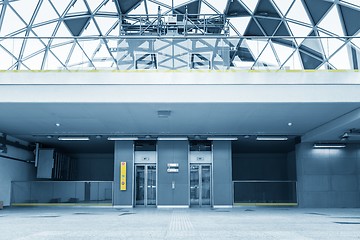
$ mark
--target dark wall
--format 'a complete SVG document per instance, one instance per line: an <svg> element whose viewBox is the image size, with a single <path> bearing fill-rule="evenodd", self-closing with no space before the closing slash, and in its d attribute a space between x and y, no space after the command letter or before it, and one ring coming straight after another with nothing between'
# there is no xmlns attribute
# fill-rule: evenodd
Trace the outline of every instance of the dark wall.
<svg viewBox="0 0 360 240"><path fill-rule="evenodd" d="M288 159L288 153L245 153L243 154L239 154L233 155L233 163L232 170L233 180L296 180L295 171L295 159Z"/></svg>
<svg viewBox="0 0 360 240"><path fill-rule="evenodd" d="M76 154L70 156L73 162L75 167L74 176L73 180L78 181L113 181L114 177L114 154Z"/></svg>
<svg viewBox="0 0 360 240"><path fill-rule="evenodd" d="M188 141L158 141L158 205L189 205L189 191L188 182L189 177L188 170ZM179 173L167 173L167 163L179 163ZM172 188L173 181L175 185L175 189Z"/></svg>

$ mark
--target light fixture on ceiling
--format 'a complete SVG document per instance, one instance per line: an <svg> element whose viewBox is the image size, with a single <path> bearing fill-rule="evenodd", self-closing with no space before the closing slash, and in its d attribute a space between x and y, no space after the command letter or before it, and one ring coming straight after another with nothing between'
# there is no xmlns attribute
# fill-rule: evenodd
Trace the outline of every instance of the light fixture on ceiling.
<svg viewBox="0 0 360 240"><path fill-rule="evenodd" d="M158 137L157 140L164 141L185 141L189 139L186 137Z"/></svg>
<svg viewBox="0 0 360 240"><path fill-rule="evenodd" d="M288 139L288 137L282 136L257 136L256 139L258 141L287 141Z"/></svg>
<svg viewBox="0 0 360 240"><path fill-rule="evenodd" d="M58 127L60 127L60 123L58 123L54 124Z"/></svg>
<svg viewBox="0 0 360 240"><path fill-rule="evenodd" d="M108 137L107 140L112 141L133 141L138 140L138 137Z"/></svg>
<svg viewBox="0 0 360 240"><path fill-rule="evenodd" d="M345 144L339 143L315 143L313 146L313 148L345 148L346 146Z"/></svg>
<svg viewBox="0 0 360 240"><path fill-rule="evenodd" d="M291 126L294 124L291 122L290 122L286 125Z"/></svg>
<svg viewBox="0 0 360 240"><path fill-rule="evenodd" d="M82 137L71 136L67 137L58 137L58 140L63 141L88 141L91 139L88 137Z"/></svg>
<svg viewBox="0 0 360 240"><path fill-rule="evenodd" d="M239 139L236 137L208 137L207 140L212 141L235 141Z"/></svg>

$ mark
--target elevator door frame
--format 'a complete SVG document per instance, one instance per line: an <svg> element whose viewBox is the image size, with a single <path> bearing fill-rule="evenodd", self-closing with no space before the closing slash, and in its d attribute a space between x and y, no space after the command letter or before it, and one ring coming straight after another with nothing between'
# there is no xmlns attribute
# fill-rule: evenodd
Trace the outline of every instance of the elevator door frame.
<svg viewBox="0 0 360 240"><path fill-rule="evenodd" d="M190 163L189 168L189 206L192 207L212 207L213 205L213 185L212 180L213 182L213 177L212 164L210 163ZM199 203L197 204L192 204L191 197L191 167L194 165L198 165L199 167L199 191ZM210 179L209 182L210 191L209 198L209 204L203 204L202 201L202 167L204 166L209 166Z"/></svg>
<svg viewBox="0 0 360 240"><path fill-rule="evenodd" d="M158 192L157 194L158 188L158 179L157 164L153 163L146 164L140 163L142 164L135 164L134 178L135 182L134 187L134 206L137 207L155 207L157 206L157 202ZM148 190L148 167L150 166L155 167L155 204L148 204L148 200L147 196L148 194L147 188ZM144 167L144 185L146 185L144 192L144 204L137 204L137 186L138 182L136 178L137 172L137 167Z"/></svg>

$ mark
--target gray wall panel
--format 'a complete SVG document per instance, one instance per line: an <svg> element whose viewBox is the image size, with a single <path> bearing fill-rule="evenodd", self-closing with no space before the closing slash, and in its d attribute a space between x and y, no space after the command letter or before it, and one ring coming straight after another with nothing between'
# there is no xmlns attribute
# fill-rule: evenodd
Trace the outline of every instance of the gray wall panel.
<svg viewBox="0 0 360 240"><path fill-rule="evenodd" d="M213 205L232 205L233 201L232 192L232 158L231 145L231 141L213 141L213 193L214 199Z"/></svg>
<svg viewBox="0 0 360 240"><path fill-rule="evenodd" d="M346 148L342 149L313 149L313 144L309 143L301 143L296 146L297 173L298 179L298 191L299 207L360 207L360 203L359 199L360 195L360 177L358 169L359 159L359 150L360 145L356 144L348 144Z"/></svg>
<svg viewBox="0 0 360 240"><path fill-rule="evenodd" d="M189 200L188 191L189 193L188 180L189 177L188 172L188 141L158 141L158 205L189 205ZM179 173L167 173L167 163L179 163ZM175 189L172 189L172 182L176 183L175 184Z"/></svg>
<svg viewBox="0 0 360 240"><path fill-rule="evenodd" d="M115 144L114 170L114 178L113 201L113 205L133 205L133 185L134 159L133 155L134 151L134 145L133 141L116 141ZM124 192L120 190L120 162L126 162L127 166L127 188Z"/></svg>

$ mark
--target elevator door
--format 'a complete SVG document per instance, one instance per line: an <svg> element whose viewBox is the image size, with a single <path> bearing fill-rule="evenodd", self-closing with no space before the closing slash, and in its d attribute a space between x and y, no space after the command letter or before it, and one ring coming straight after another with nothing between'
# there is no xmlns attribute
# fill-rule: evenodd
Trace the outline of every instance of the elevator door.
<svg viewBox="0 0 360 240"><path fill-rule="evenodd" d="M138 206L156 206L156 165L136 165L135 194L135 200L136 200L135 204Z"/></svg>
<svg viewBox="0 0 360 240"><path fill-rule="evenodd" d="M191 164L190 167L190 205L193 206L210 206L211 204L211 166L208 164Z"/></svg>

